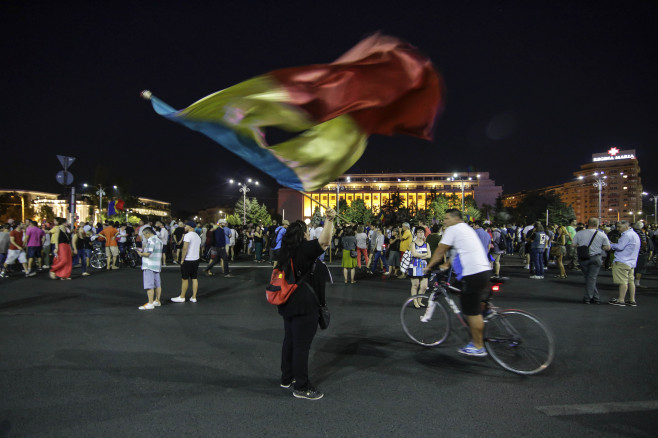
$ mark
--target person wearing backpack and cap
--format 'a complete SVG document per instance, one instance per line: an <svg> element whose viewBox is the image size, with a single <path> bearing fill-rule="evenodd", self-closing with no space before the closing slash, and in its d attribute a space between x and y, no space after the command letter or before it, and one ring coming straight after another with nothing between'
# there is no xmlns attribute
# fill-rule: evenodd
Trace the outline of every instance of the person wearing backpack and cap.
<svg viewBox="0 0 658 438"><path fill-rule="evenodd" d="M281 366L282 377L280 386L284 388L293 387L293 397L311 400L321 399L324 394L312 385L308 375L308 360L311 345L319 324L320 303L324 303L324 285L325 277L314 271L308 281L302 281L284 304L278 305L278 313L283 317L285 334L283 342ZM333 222L336 215L336 211L330 208L326 210L326 221L322 232L317 240L310 240L309 230L304 222L297 221L287 227L286 232L282 236L278 261L287 278L292 272L296 281L309 275L316 265L316 260L329 246L333 232Z"/></svg>
<svg viewBox="0 0 658 438"><path fill-rule="evenodd" d="M171 298L172 302L182 303L186 301L186 294L190 278L192 281L192 295L190 302L197 303L198 281L198 272L201 240L199 236L195 231L196 223L193 221L187 221L185 224L185 234L183 240L183 245L181 257L182 261L181 268L182 283L180 296Z"/></svg>

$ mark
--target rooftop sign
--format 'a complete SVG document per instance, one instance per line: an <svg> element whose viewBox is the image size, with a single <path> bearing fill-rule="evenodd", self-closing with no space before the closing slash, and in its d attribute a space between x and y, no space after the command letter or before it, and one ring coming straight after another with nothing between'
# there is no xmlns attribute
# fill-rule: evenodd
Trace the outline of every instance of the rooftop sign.
<svg viewBox="0 0 658 438"><path fill-rule="evenodd" d="M626 150L622 151L615 147L611 147L606 153L592 154L592 162L610 161L636 159L635 150Z"/></svg>

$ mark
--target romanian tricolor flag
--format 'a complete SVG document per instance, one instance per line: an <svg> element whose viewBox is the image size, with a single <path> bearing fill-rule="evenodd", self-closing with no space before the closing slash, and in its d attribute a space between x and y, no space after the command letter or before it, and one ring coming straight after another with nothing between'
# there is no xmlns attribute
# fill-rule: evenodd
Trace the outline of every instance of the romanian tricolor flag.
<svg viewBox="0 0 658 438"><path fill-rule="evenodd" d="M146 91L141 94L149 99L158 114L204 134L274 178L282 185L301 191L314 191L346 172L363 154L369 134L391 135L397 133L431 139L433 124L442 106L444 91L442 81L429 59L412 46L393 37L376 34L361 42L334 62L272 71L210 95L178 112ZM291 138L274 144L266 142L268 127L291 132Z"/></svg>

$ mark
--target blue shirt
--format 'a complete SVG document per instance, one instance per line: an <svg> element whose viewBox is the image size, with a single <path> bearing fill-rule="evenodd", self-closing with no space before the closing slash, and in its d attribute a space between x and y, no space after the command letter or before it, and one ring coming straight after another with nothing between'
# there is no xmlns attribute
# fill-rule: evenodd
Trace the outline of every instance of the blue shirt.
<svg viewBox="0 0 658 438"><path fill-rule="evenodd" d="M615 262L620 262L632 268L635 268L641 244L639 236L631 229L626 230L628 231L623 232L618 242L609 244L614 251L615 249Z"/></svg>
<svg viewBox="0 0 658 438"><path fill-rule="evenodd" d="M491 242L491 236L485 230L481 228L476 228L475 231L481 241L486 253L488 254L489 250L489 246Z"/></svg>
<svg viewBox="0 0 658 438"><path fill-rule="evenodd" d="M282 239L285 234L287 230L285 227L281 226L280 225L276 231L276 245L274 249L276 250L281 248L282 240Z"/></svg>
<svg viewBox="0 0 658 438"><path fill-rule="evenodd" d="M223 227L218 227L218 228L214 230L215 246L220 247L224 247L226 244L226 235L224 230L229 228L228 227L222 228Z"/></svg>

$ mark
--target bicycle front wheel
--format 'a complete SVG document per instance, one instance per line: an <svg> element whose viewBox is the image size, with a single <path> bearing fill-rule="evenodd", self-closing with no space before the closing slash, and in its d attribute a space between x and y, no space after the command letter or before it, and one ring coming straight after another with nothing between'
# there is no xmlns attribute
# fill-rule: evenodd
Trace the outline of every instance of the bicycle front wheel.
<svg viewBox="0 0 658 438"><path fill-rule="evenodd" d="M554 358L555 350L555 341L550 331L535 315L519 310L510 309L501 311L487 320L485 324L484 339L485 347L493 359L504 368L517 374L528 375L536 374L548 368Z"/></svg>
<svg viewBox="0 0 658 438"><path fill-rule="evenodd" d="M105 255L98 253L93 253L90 259L90 263L93 268L98 269L104 269L107 265L107 261Z"/></svg>
<svg viewBox="0 0 658 438"><path fill-rule="evenodd" d="M450 318L444 306L436 299L433 306L428 307L429 295L416 295L406 300L402 307L400 316L403 329L410 339L419 344L425 346L436 346L444 342L447 338L450 331ZM416 308L414 302L422 307Z"/></svg>

